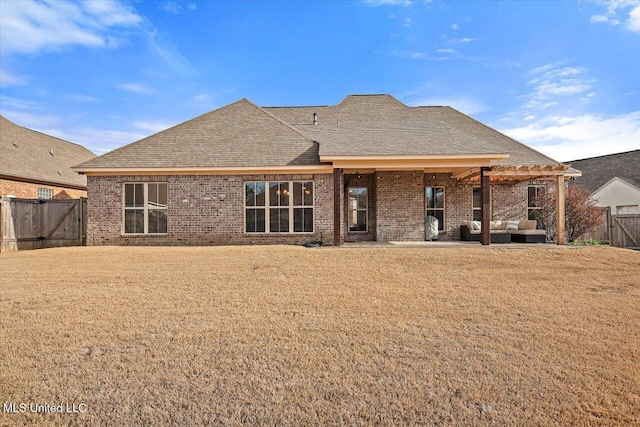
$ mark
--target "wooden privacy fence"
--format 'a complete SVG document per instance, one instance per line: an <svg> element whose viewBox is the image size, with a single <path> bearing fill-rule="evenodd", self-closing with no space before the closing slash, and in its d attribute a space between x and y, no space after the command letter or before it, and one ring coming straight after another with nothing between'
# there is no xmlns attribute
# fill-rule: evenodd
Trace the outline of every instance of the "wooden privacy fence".
<svg viewBox="0 0 640 427"><path fill-rule="evenodd" d="M640 214L622 214L620 215L612 215L609 244L613 246L624 248L640 248Z"/></svg>
<svg viewBox="0 0 640 427"><path fill-rule="evenodd" d="M588 232L580 236L579 240L594 239L612 246L624 248L640 248L640 214L630 214L610 215L610 208L602 208L603 222Z"/></svg>
<svg viewBox="0 0 640 427"><path fill-rule="evenodd" d="M10 251L36 249L64 246L79 246L86 244L86 198L61 200L46 199L25 199L7 198L1 197L0 202L0 251Z"/></svg>
<svg viewBox="0 0 640 427"><path fill-rule="evenodd" d="M601 214L602 220L601 224L593 228L587 232L581 235L577 240L582 241L590 239L596 240L600 242L609 244L610 242L611 223L612 219L610 213L610 207L601 208Z"/></svg>

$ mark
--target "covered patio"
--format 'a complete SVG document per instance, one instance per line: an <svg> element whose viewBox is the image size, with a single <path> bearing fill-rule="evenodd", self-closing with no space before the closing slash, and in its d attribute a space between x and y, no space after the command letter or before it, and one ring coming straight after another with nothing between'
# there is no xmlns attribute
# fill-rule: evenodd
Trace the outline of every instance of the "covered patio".
<svg viewBox="0 0 640 427"><path fill-rule="evenodd" d="M479 188L480 196L480 207L474 211L480 214L481 230L480 245L491 245L490 224L492 219L491 188L507 188L532 182L541 183L554 188L557 195L556 217L558 234L556 245L565 245L565 217L564 194L566 180L571 177L580 176L580 172L565 164L519 165L504 164L509 160L509 154L493 154L465 155L414 156L356 157L350 156L322 159L332 161L334 181L334 242L341 242L374 240L384 245L397 246L402 239L394 239L395 235L387 230L390 222L410 233L412 242L407 244L423 244L416 237L419 231L424 237L424 218L429 212L439 216L444 223L444 201L441 214L436 206L430 206L430 188L443 189L441 198L445 199L445 184L441 183L446 181L450 208L449 229L455 228L468 212L468 193ZM465 245L478 243L446 240L442 245ZM364 202L351 194L356 190L361 193ZM417 196L417 190L423 194L423 199ZM348 224L357 224L355 230ZM394 213L395 217L389 217L388 212ZM502 204L510 203L501 199ZM423 227L419 230L418 223Z"/></svg>

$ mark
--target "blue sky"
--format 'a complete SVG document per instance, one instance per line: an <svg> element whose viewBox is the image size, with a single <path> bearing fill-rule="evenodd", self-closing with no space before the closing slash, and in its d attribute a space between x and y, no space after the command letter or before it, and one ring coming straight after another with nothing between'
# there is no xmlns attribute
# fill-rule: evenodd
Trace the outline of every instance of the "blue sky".
<svg viewBox="0 0 640 427"><path fill-rule="evenodd" d="M98 155L244 97L264 106L337 104L349 93L390 93L408 105L449 105L561 161L589 157L640 148L640 0L628 1L565 2L555 1L482 2L400 1L183 1L83 2L4 0L0 3L0 113L15 123L83 145Z"/></svg>

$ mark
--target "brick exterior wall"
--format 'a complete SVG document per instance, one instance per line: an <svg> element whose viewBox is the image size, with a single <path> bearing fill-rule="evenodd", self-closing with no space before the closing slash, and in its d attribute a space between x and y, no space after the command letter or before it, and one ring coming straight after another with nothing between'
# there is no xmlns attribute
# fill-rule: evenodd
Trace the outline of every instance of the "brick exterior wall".
<svg viewBox="0 0 640 427"><path fill-rule="evenodd" d="M527 187L528 183L518 183L513 185L502 184L492 186L492 219L499 220L518 220L527 219Z"/></svg>
<svg viewBox="0 0 640 427"><path fill-rule="evenodd" d="M425 239L424 224L425 193L422 172L402 171L384 171L376 173L376 193L377 197L376 214L377 240L382 241L419 241Z"/></svg>
<svg viewBox="0 0 640 427"><path fill-rule="evenodd" d="M367 222L368 228L367 232L349 232L349 226L346 222L343 229L345 233L344 241L375 241L377 236L376 221L376 178L374 173L369 174L360 174L360 179L357 174L344 174L345 183L344 187L362 187L367 188L368 210L368 215ZM344 210L343 215L346 221L348 218L348 204L343 202Z"/></svg>
<svg viewBox="0 0 640 427"><path fill-rule="evenodd" d="M0 179L0 196L5 196L12 195L17 198L36 199L38 198L38 188L45 188L53 190L53 199L77 199L83 197L87 197L87 191L67 188L63 187L40 184L18 181L4 179Z"/></svg>
<svg viewBox="0 0 640 427"><path fill-rule="evenodd" d="M244 176L216 175L124 176L88 177L89 196L87 210L88 218L87 241L89 245L209 245L232 244L300 244L313 240L320 240L329 245L333 244L333 174L299 175L248 175ZM361 174L360 179L354 174L345 174L341 183L341 241L377 240L382 241L424 241L425 186L443 186L445 190L445 230L440 232L439 240L456 240L460 238L459 224L472 218L472 185L460 184L448 175L406 171ZM313 180L315 189L314 234L244 234L244 181L274 181ZM168 235L122 236L122 195L124 182L168 182ZM509 220L527 219L527 183L512 184L495 184L491 186L492 219ZM367 233L347 233L345 193L345 186L369 188L369 229Z"/></svg>
<svg viewBox="0 0 640 427"><path fill-rule="evenodd" d="M300 244L314 240L321 240L326 244L333 244L333 176L329 174L301 175L197 175L141 176L88 176L89 196L87 210L87 245L212 245L235 244ZM244 233L244 181L288 181L292 180L310 180L314 182L315 198L314 221L315 233L295 234L260 234ZM167 235L122 235L123 209L122 203L123 185L127 182L167 182L168 212Z"/></svg>

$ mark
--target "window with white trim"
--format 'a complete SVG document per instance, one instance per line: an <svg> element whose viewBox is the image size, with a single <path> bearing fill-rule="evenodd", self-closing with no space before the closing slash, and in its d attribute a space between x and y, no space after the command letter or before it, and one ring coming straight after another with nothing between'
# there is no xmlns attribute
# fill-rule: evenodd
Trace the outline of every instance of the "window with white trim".
<svg viewBox="0 0 640 427"><path fill-rule="evenodd" d="M443 231L445 230L445 187L426 187L426 216L432 216L438 219L438 230Z"/></svg>
<svg viewBox="0 0 640 427"><path fill-rule="evenodd" d="M245 233L312 233L314 229L314 190L312 181L269 181L265 182L245 182Z"/></svg>
<svg viewBox="0 0 640 427"><path fill-rule="evenodd" d="M368 201L367 188L361 187L357 188L351 186L348 190L348 210L349 232L366 232L368 228Z"/></svg>
<svg viewBox="0 0 640 427"><path fill-rule="evenodd" d="M37 189L38 199L52 199L53 197L53 189L47 188L39 188Z"/></svg>
<svg viewBox="0 0 640 427"><path fill-rule="evenodd" d="M125 183L123 193L123 212L124 234L167 234L167 183Z"/></svg>

